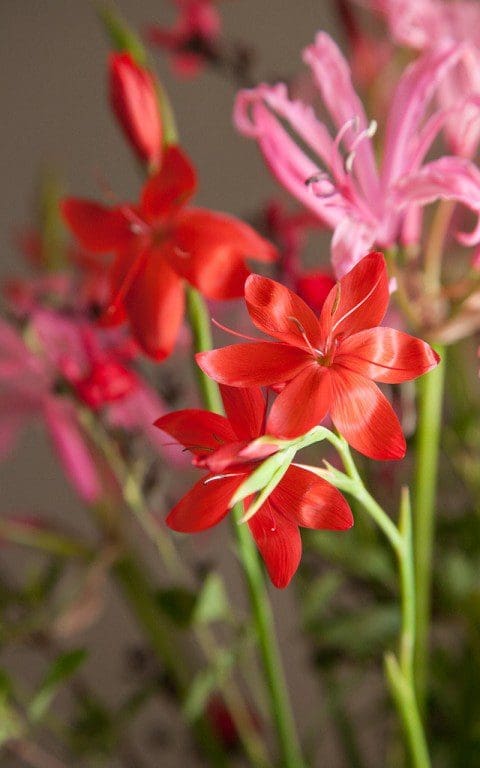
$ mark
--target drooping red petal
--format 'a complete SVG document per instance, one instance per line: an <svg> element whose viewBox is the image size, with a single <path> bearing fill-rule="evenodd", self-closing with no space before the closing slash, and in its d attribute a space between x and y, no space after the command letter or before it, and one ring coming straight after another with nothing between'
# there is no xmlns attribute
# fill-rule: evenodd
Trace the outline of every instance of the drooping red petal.
<svg viewBox="0 0 480 768"><path fill-rule="evenodd" d="M245 286L245 299L250 316L255 326L268 335L275 337L288 344L294 345L303 349L309 349L309 344L314 348L318 347L320 339L319 324L314 314L304 301L286 287L270 279L251 274Z"/></svg>
<svg viewBox="0 0 480 768"><path fill-rule="evenodd" d="M259 261L273 261L276 257L275 248L247 224L231 216L203 209L190 208L181 212L175 221L175 226L172 237L176 243L171 262L176 271L202 292L206 297L214 299L226 299L243 296L245 281L250 273L245 264L245 259L249 258Z"/></svg>
<svg viewBox="0 0 480 768"><path fill-rule="evenodd" d="M343 368L331 368L332 395L331 416L337 429L352 447L370 458L380 460L401 459L405 455L406 444L399 421L391 405L375 384L359 374Z"/></svg>
<svg viewBox="0 0 480 768"><path fill-rule="evenodd" d="M320 316L320 324L322 331L322 338L326 339L332 332L334 336L341 334L352 334L362 330L375 327L381 323L388 307L389 299L388 277L385 260L383 254L375 252L364 257L351 271L347 273L331 291L326 300Z"/></svg>
<svg viewBox="0 0 480 768"><path fill-rule="evenodd" d="M197 181L195 169L186 155L178 146L170 146L165 152L160 170L154 175L150 177L143 189L140 206L142 213L148 221L153 223L174 215L192 196L196 189Z"/></svg>
<svg viewBox="0 0 480 768"><path fill-rule="evenodd" d="M209 376L219 383L241 387L267 386L274 383L279 383L291 379L311 362L311 356L304 351L284 344L271 342L253 342L255 343L231 345L220 349L207 352L197 353L196 360L200 368Z"/></svg>
<svg viewBox="0 0 480 768"><path fill-rule="evenodd" d="M303 468L291 465L282 479L269 498L270 504L292 522L304 527L315 529L343 530L350 528L353 524L353 517L349 506L342 494L335 487Z"/></svg>
<svg viewBox="0 0 480 768"><path fill-rule="evenodd" d="M122 289L128 283L122 301L128 316L133 334L145 353L157 360L163 360L171 353L175 344L184 313L184 292L182 281L170 267L166 260L162 249L153 249L136 257L126 253L118 258L114 269L116 283ZM141 259L140 267L137 271L135 259ZM129 280L132 273L133 279Z"/></svg>
<svg viewBox="0 0 480 768"><path fill-rule="evenodd" d="M277 513L267 501L248 522L249 527L264 561L271 580L275 587L282 589L286 587L297 570L301 558L302 546L298 526Z"/></svg>
<svg viewBox="0 0 480 768"><path fill-rule="evenodd" d="M335 365L340 365L376 381L387 383L399 383L413 379L433 369L438 364L440 357L425 341L391 328L378 327L359 332L341 342L335 357Z"/></svg>
<svg viewBox="0 0 480 768"><path fill-rule="evenodd" d="M329 369L312 363L289 382L278 396L273 405L267 420L266 432L280 437L291 438L301 436L320 423L329 410L331 402L331 393Z"/></svg>
<svg viewBox="0 0 480 768"><path fill-rule="evenodd" d="M208 455L219 448L224 443L230 443L237 439L227 418L218 414L198 409L185 409L164 415L155 421L155 426L172 437L195 455L200 456Z"/></svg>
<svg viewBox="0 0 480 768"><path fill-rule="evenodd" d="M63 219L70 230L77 238L83 247L89 251L96 253L105 253L127 245L134 238L129 223L120 208L109 208L89 200L73 198L66 198L61 203L60 209Z"/></svg>
<svg viewBox="0 0 480 768"><path fill-rule="evenodd" d="M246 471L245 465L250 464L253 460L249 457L242 456L242 451L249 445L248 441L237 441L231 442L222 446L218 447L216 451L207 456L199 463L215 474L222 473L226 471Z"/></svg>
<svg viewBox="0 0 480 768"><path fill-rule="evenodd" d="M225 516L228 510L232 496L245 478L245 475L209 480L212 476L208 475L193 486L193 487L177 504L170 512L166 519L166 523L171 529L182 532L191 533L202 531L219 523Z"/></svg>
<svg viewBox="0 0 480 768"><path fill-rule="evenodd" d="M266 402L261 390L255 387L247 388L235 387L231 387L224 385L220 385L220 389L227 417L235 433L240 440L249 440L254 439L261 434L264 423L266 407Z"/></svg>

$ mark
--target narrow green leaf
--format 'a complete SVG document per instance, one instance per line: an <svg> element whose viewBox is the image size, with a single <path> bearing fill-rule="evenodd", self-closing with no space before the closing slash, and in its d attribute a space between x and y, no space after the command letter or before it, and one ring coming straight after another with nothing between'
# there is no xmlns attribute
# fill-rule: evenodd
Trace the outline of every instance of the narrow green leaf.
<svg viewBox="0 0 480 768"><path fill-rule="evenodd" d="M205 624L224 619L229 615L230 611L229 604L223 581L217 573L210 573L205 580L198 598L193 614L193 623L198 624Z"/></svg>
<svg viewBox="0 0 480 768"><path fill-rule="evenodd" d="M187 696L185 700L183 709L186 719L191 722L201 716L210 697L216 689L220 686L228 672L233 665L235 660L235 654L230 650L223 649L217 655L213 665L202 670L196 675L191 685Z"/></svg>
<svg viewBox="0 0 480 768"><path fill-rule="evenodd" d="M27 710L29 719L34 722L40 721L47 712L54 698L62 684L73 675L85 660L87 656L87 652L82 649L76 649L62 654L53 662L44 680L29 705Z"/></svg>

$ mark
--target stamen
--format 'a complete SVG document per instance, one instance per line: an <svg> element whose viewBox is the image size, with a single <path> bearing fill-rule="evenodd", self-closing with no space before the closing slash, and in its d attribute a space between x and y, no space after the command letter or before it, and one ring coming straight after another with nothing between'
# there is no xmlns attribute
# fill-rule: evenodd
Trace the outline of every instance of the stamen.
<svg viewBox="0 0 480 768"><path fill-rule="evenodd" d="M304 183L308 187L310 188L315 196L323 199L327 199L336 195L337 191L335 185L326 171L320 171L306 179ZM324 189L320 186L322 182L326 184L328 188Z"/></svg>
<svg viewBox="0 0 480 768"><path fill-rule="evenodd" d="M203 481L203 484L206 485L214 481L223 479L231 477L239 477L244 475L244 473L224 473L226 474L221 474L208 477Z"/></svg>
<svg viewBox="0 0 480 768"><path fill-rule="evenodd" d="M353 169L353 164L355 160L359 144L366 139L374 136L377 130L378 125L376 120L371 120L367 128L362 131L355 139L347 156L344 163L345 171L349 175Z"/></svg>
<svg viewBox="0 0 480 768"><path fill-rule="evenodd" d="M287 316L287 319L292 321L298 329L309 350L313 356L316 356L316 352L312 346L309 340L305 330L303 326L299 320L295 317L291 316Z"/></svg>
<svg viewBox="0 0 480 768"><path fill-rule="evenodd" d="M235 331L220 323L213 318L211 318L211 322L217 327L232 335L252 341L258 342L262 340L257 337L252 337L239 332Z"/></svg>
<svg viewBox="0 0 480 768"><path fill-rule="evenodd" d="M357 114L345 122L339 130L334 141L334 147L338 152L340 144L348 130L351 129L356 133L358 132L360 125L360 120Z"/></svg>

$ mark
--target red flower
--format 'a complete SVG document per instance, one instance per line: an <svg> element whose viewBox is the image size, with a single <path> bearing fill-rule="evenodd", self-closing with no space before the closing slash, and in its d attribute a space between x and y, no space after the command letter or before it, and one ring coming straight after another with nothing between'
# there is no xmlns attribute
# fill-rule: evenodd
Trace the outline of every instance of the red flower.
<svg viewBox="0 0 480 768"><path fill-rule="evenodd" d="M127 314L133 334L144 351L160 361L170 354L174 346L184 314L184 295L182 277L199 289L207 298L226 299L241 296L249 271L244 263L247 256L268 262L276 257L274 248L248 225L233 217L203 209L184 206L196 189L196 174L189 160L177 146L166 149L160 171L146 181L138 205L126 204L111 208L86 200L71 198L62 201L63 218L86 250L96 253L115 251L116 258L111 269L112 300L107 314L112 322L121 322Z"/></svg>
<svg viewBox="0 0 480 768"><path fill-rule="evenodd" d="M174 530L185 532L198 532L214 526L223 519L232 505L231 500L237 489L256 468L260 461L277 450L277 445L250 445L260 436L270 432L270 420L266 418L266 402L259 388L252 389L221 387L227 417L200 410L185 410L163 416L156 422L157 426L191 451L195 465L209 470L209 474L201 480L180 500L167 517L167 525ZM349 506L338 490L312 473L292 464L264 503L247 523L264 560L273 585L280 588L286 587L297 569L301 555L301 542L299 526L317 529L343 530L352 526L353 520Z"/></svg>
<svg viewBox="0 0 480 768"><path fill-rule="evenodd" d="M384 256L379 253L371 253L360 261L329 293L319 319L301 299L282 285L257 275L251 276L244 287L247 306L253 323L261 330L277 338L278 342L259 341L252 344L240 344L196 355L199 365L210 377L222 383L237 386L263 386L287 383L273 405L269 420L271 433L289 438L303 434L319 423L329 412L337 429L354 448L373 459L398 459L404 456L406 445L399 421L388 401L373 382L398 383L416 378L434 368L439 362L439 356L423 341L391 328L377 327L386 313L389 299L388 278Z"/></svg>
<svg viewBox="0 0 480 768"><path fill-rule="evenodd" d="M139 66L128 53L111 54L109 61L109 81L111 106L128 140L142 162L146 162L151 167L156 168L160 163L162 148L162 127L157 96L154 81L150 73L145 69Z"/></svg>
<svg viewBox="0 0 480 768"><path fill-rule="evenodd" d="M298 277L296 283L296 289L300 297L316 312L320 312L331 290L335 285L335 281L330 275L325 272L319 271L314 271L310 272L305 272Z"/></svg>

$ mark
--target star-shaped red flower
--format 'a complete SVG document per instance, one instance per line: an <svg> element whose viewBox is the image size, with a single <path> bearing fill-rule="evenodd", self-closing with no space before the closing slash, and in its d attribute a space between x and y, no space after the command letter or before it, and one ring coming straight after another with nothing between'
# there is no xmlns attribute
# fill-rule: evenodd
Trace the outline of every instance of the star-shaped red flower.
<svg viewBox="0 0 480 768"><path fill-rule="evenodd" d="M85 249L94 253L114 252L116 256L111 272L111 303L108 313L112 322L119 322L128 317L133 334L144 351L153 358L161 360L170 354L174 346L184 314L184 279L200 290L205 297L213 299L227 299L242 296L245 281L250 273L245 263L247 256L262 261L272 261L276 255L274 247L255 232L250 226L231 216L185 205L196 189L196 175L193 166L178 146L171 146L165 152L160 170L148 179L143 189L139 203L120 205L111 208L88 200L69 198L63 201L62 210L65 221Z"/></svg>
<svg viewBox="0 0 480 768"><path fill-rule="evenodd" d="M253 274L246 282L245 297L251 319L257 328L279 340L234 345L197 355L198 365L212 378L220 383L242 387L286 384L272 406L269 419L270 430L274 435L291 438L304 434L330 414L337 429L354 448L373 459L398 459L404 456L406 446L400 423L390 404L374 382L399 383L413 379L429 371L439 363L439 357L424 341L394 329L379 326L385 315L389 300L388 274L382 253L372 253L365 257L330 291L318 319L310 308L293 292L271 280Z"/></svg>
<svg viewBox="0 0 480 768"><path fill-rule="evenodd" d="M198 532L214 526L223 519L232 505L232 498L239 487L258 466L260 461L279 449L275 444L253 443L259 437L270 432L270 421L266 416L266 402L259 388L242 388L220 387L227 417L205 411L192 409L175 412L162 417L156 422L157 426L187 448L194 456L193 464L209 471L177 504L168 515L166 523L172 529L183 532ZM297 569L301 556L301 542L299 526L317 529L343 530L352 527L353 519L348 503L337 489L307 470L292 464L264 503L248 521L248 525L264 560L273 585L280 588L286 587Z"/></svg>

